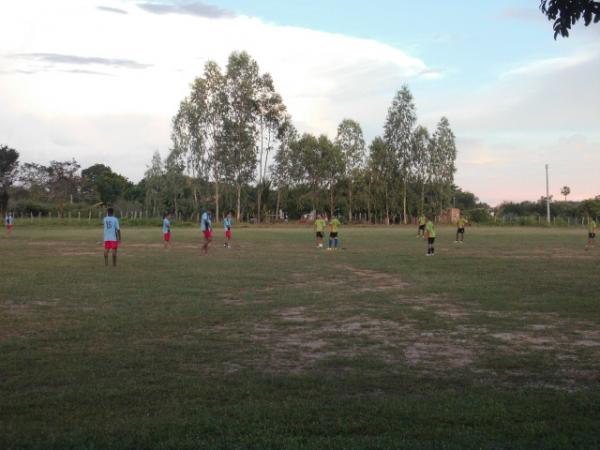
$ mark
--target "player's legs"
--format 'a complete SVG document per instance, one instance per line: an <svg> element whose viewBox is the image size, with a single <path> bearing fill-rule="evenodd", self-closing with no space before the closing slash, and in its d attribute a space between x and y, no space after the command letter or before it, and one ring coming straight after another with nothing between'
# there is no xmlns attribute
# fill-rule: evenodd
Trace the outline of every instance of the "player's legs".
<svg viewBox="0 0 600 450"><path fill-rule="evenodd" d="M105 248L104 252L104 256L105 266L108 266L108 258L109 252L108 248Z"/></svg>
<svg viewBox="0 0 600 450"><path fill-rule="evenodd" d="M431 256L435 254L434 245L435 238L429 237L428 240L428 246L427 255L431 255Z"/></svg>
<svg viewBox="0 0 600 450"><path fill-rule="evenodd" d="M204 235L205 237L205 242L202 248L202 250L206 255L208 252L208 248L210 244L212 241L212 233L208 232L207 234L206 231Z"/></svg>
<svg viewBox="0 0 600 450"><path fill-rule="evenodd" d="M113 267L116 267L117 265L117 248L113 248L112 251L112 259Z"/></svg>
<svg viewBox="0 0 600 450"><path fill-rule="evenodd" d="M586 250L588 250L593 247L594 247L595 241L595 234L593 233L589 233L588 236L588 242L587 240Z"/></svg>

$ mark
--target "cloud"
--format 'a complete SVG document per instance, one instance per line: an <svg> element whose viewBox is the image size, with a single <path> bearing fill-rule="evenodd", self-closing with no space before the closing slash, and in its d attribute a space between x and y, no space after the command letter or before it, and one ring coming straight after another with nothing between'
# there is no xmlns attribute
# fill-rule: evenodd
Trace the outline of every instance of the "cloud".
<svg viewBox="0 0 600 450"><path fill-rule="evenodd" d="M563 57L550 58L532 61L501 74L500 78L518 75L535 76L544 75L570 68L590 61L598 56L591 53L587 54L579 54Z"/></svg>
<svg viewBox="0 0 600 450"><path fill-rule="evenodd" d="M178 14L194 16L215 19L237 17L234 12L212 5L196 1L177 1L173 2L140 2L137 6L146 11L155 14Z"/></svg>
<svg viewBox="0 0 600 450"><path fill-rule="evenodd" d="M124 10L119 8L104 6L97 6L97 9L102 11L120 14L128 14L127 11Z"/></svg>
<svg viewBox="0 0 600 450"><path fill-rule="evenodd" d="M66 69L68 70L64 70L61 72L74 74L89 75L108 76L112 76L114 75L102 72L88 70L82 69Z"/></svg>
<svg viewBox="0 0 600 450"><path fill-rule="evenodd" d="M398 48L377 41L297 27L281 26L246 16L237 16L222 20L188 14L151 14L140 8L128 8L127 20L115 20L114 14L100 14L84 2L55 0L39 3L39 13L32 16L25 2L12 2L7 14L0 15L0 67L6 71L0 84L0 136L21 152L22 160L43 162L74 157L85 166L102 160L135 181L141 178L154 150L160 150L165 155L169 148L171 120L194 78L202 73L204 63L210 58L224 67L231 51L247 50L258 62L263 72L270 72L300 131L334 134L340 121L349 115L362 123L367 137L378 134L395 91L404 83L414 80L435 84L430 78L438 75L424 61ZM116 0L102 0L106 7L119 7L122 3ZM35 75L23 76L18 70L36 71Z"/></svg>
<svg viewBox="0 0 600 450"><path fill-rule="evenodd" d="M600 184L597 174L597 169L600 165L600 140L596 141L579 134L561 136L543 143L536 139L531 142L525 140L515 143L515 139L508 136L502 136L495 138L459 138L457 144L459 149L457 183L462 187L477 194L483 201L496 205L506 200L520 201L537 199L545 193L545 163L550 165L550 186L551 194L558 198L562 186L567 185L571 187L573 194L571 199L576 200L591 198L600 193Z"/></svg>
<svg viewBox="0 0 600 450"><path fill-rule="evenodd" d="M152 66L151 65L143 64L133 60L127 59L93 57L89 57L56 53L24 53L20 54L13 54L9 56L12 58L52 64L79 65L97 65L115 67L129 69L144 69Z"/></svg>

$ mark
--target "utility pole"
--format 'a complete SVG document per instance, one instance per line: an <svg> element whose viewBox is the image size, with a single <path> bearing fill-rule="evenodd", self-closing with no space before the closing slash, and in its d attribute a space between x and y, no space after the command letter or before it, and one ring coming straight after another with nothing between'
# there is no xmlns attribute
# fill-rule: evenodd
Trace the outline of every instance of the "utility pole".
<svg viewBox="0 0 600 450"><path fill-rule="evenodd" d="M551 222L550 205L549 184L549 165L547 164L545 165L546 173L546 201L547 217L547 221L549 225Z"/></svg>

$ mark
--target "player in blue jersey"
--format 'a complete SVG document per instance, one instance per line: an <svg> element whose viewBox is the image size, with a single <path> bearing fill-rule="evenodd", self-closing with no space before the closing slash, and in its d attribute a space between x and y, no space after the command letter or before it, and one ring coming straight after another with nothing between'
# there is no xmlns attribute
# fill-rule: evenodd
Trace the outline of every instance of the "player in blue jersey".
<svg viewBox="0 0 600 450"><path fill-rule="evenodd" d="M204 237L205 242L202 247L202 252L206 254L209 246L212 241L212 218L213 210L211 209L204 212L201 216L200 223L200 227Z"/></svg>
<svg viewBox="0 0 600 450"><path fill-rule="evenodd" d="M223 225L224 225L225 238L226 240L224 244L225 249L226 248L231 248L232 231L233 221L232 217L233 213L232 211L229 211L224 219Z"/></svg>
<svg viewBox="0 0 600 450"><path fill-rule="evenodd" d="M117 252L119 244L121 240L121 233L118 219L114 216L114 212L113 208L107 208L107 216L103 219L104 239L104 255L105 265L108 266L108 256L110 251L112 250L112 256L113 266L117 266Z"/></svg>
<svg viewBox="0 0 600 450"><path fill-rule="evenodd" d="M166 212L163 216L163 222L162 229L164 244L164 248L168 250L171 246L171 230L170 217L170 213Z"/></svg>
<svg viewBox="0 0 600 450"><path fill-rule="evenodd" d="M6 235L8 238L12 232L14 225L14 219L13 215L9 212L5 215L4 221L6 229Z"/></svg>

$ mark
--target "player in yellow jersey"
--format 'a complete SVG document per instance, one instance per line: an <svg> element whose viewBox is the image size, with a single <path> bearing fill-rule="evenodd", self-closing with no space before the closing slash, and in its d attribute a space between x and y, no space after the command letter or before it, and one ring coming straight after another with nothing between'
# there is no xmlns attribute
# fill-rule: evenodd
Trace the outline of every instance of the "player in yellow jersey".
<svg viewBox="0 0 600 450"><path fill-rule="evenodd" d="M334 214L329 222L329 239L328 250L337 250L339 241L338 236L339 227L341 226L341 222L337 218Z"/></svg>
<svg viewBox="0 0 600 450"><path fill-rule="evenodd" d="M323 248L323 242L324 234L326 223L321 214L318 214L316 219L314 223L316 234L316 244L318 248Z"/></svg>
<svg viewBox="0 0 600 450"><path fill-rule="evenodd" d="M464 241L465 228L468 224L468 220L462 216L460 216L457 222L457 227L456 238L455 243L463 243Z"/></svg>
<svg viewBox="0 0 600 450"><path fill-rule="evenodd" d="M597 222L592 218L588 218L588 241L586 247L585 246L586 251L595 246L595 239L598 228Z"/></svg>
<svg viewBox="0 0 600 450"><path fill-rule="evenodd" d="M418 226L417 237L425 238L424 237L427 220L426 216L422 213L421 214L418 218Z"/></svg>
<svg viewBox="0 0 600 450"><path fill-rule="evenodd" d="M430 219L426 222L425 231L425 237L427 238L428 246L427 252L427 256L435 256L434 244L436 236L436 232L434 222Z"/></svg>

